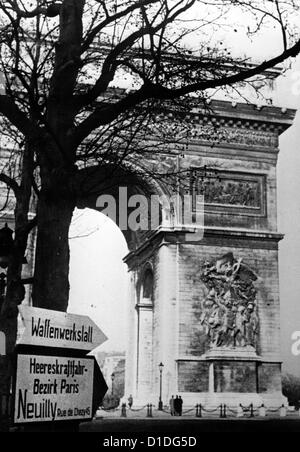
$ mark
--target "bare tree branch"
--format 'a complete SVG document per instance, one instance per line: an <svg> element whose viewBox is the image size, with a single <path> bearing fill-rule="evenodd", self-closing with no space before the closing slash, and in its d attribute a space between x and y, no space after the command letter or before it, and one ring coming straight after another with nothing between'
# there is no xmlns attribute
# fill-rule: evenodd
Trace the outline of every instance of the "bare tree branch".
<svg viewBox="0 0 300 452"><path fill-rule="evenodd" d="M78 108L80 108L87 104L92 102L102 93L108 88L109 84L113 79L118 65L117 62L118 57L125 51L133 46L136 41L137 41L147 34L153 35L163 28L174 21L180 15L192 7L196 0L189 0L181 7L173 12L176 5L174 7L171 14L162 19L159 24L151 26L149 22L142 26L136 31L131 34L113 48L106 58L103 64L101 74L99 78L91 90L83 96L79 96L76 101Z"/></svg>
<svg viewBox="0 0 300 452"><path fill-rule="evenodd" d="M28 19L36 17L40 15L44 15L50 17L54 17L58 15L60 11L60 8L62 3L56 2L51 4L47 6L47 1L41 1L39 6L31 10L21 9L18 5L17 1L15 0L7 0L7 1L10 5L12 10L16 13L18 17Z"/></svg>
<svg viewBox="0 0 300 452"><path fill-rule="evenodd" d="M5 183L8 187L12 189L14 193L17 199L20 193L20 187L18 183L12 178L3 173L0 173L0 182L1 182Z"/></svg>
<svg viewBox="0 0 300 452"><path fill-rule="evenodd" d="M140 8L149 5L153 5L161 0L140 0L121 11L112 15L107 14L107 18L102 22L93 28L88 35L83 43L82 48L82 53L88 50L91 45L101 30L102 30L110 24L117 21L123 17ZM102 2L103 4L106 2Z"/></svg>
<svg viewBox="0 0 300 452"><path fill-rule="evenodd" d="M21 111L15 103L12 97L5 95L0 95L0 114L4 114L8 120L16 127L17 127L20 132L24 134L24 136L30 138L37 135L38 127L37 129L37 124L30 120L26 114Z"/></svg>

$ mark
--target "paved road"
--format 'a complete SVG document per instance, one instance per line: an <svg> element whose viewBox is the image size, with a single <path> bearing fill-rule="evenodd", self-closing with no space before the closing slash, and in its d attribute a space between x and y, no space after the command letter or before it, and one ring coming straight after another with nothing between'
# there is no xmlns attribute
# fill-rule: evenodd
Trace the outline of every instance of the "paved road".
<svg viewBox="0 0 300 452"><path fill-rule="evenodd" d="M300 419L184 419L180 420L166 419L109 419L99 419L89 423L82 423L80 429L81 432L140 432L159 433L196 434L202 432L259 432L263 431L272 432L300 432Z"/></svg>
<svg viewBox="0 0 300 452"><path fill-rule="evenodd" d="M288 417L280 418L278 412L269 412L265 418L256 417L251 418L249 413L245 413L245 418L237 418L233 411L226 419L220 419L218 410L214 413L207 413L205 417L201 418L195 417L195 410L187 410L182 417L171 417L169 413L153 410L153 417L148 419L146 410L126 410L126 417L122 417L120 409L109 412L98 410L96 418L93 422L81 424L80 431L85 432L142 432L163 433L167 432L172 433L192 433L222 431L286 431L300 432L300 418L298 412L287 413Z"/></svg>

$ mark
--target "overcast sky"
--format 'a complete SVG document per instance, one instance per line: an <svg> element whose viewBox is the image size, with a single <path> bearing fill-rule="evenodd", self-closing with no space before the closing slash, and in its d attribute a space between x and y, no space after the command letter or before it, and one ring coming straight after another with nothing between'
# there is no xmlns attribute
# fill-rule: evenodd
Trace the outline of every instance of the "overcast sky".
<svg viewBox="0 0 300 452"><path fill-rule="evenodd" d="M280 277L281 311L282 349L282 354L284 362L284 368L300 376L300 356L296 357L291 354L291 336L294 331L300 331L300 110L296 115L294 125L282 135L280 142L281 151L279 156L278 169L278 215L279 231L284 233L285 237L280 246ZM279 105L300 109L300 57L294 65L294 70L289 72L285 78L279 80L277 92Z"/></svg>

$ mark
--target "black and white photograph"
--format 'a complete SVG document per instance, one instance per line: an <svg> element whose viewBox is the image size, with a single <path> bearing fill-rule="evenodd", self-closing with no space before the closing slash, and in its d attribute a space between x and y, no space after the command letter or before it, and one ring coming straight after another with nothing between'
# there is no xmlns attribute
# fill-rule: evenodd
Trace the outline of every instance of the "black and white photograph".
<svg viewBox="0 0 300 452"><path fill-rule="evenodd" d="M300 0L0 0L0 433L46 432L92 433L99 449L131 450L178 447L199 450L203 432L300 432Z"/></svg>

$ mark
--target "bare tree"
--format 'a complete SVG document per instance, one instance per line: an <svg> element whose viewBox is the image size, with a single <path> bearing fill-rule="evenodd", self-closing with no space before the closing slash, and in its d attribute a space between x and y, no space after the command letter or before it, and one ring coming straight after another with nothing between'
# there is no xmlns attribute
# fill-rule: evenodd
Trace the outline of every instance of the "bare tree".
<svg viewBox="0 0 300 452"><path fill-rule="evenodd" d="M282 387L283 393L288 399L289 404L293 406L297 409L299 409L300 405L300 380L297 376L287 373L283 376L282 381Z"/></svg>
<svg viewBox="0 0 300 452"><path fill-rule="evenodd" d="M246 81L255 85L255 77L261 78L268 70L298 54L300 50L299 31L296 27L299 7L293 0L272 1L206 0L3 0L0 5L0 43L1 47L0 68L5 81L5 92L0 93L0 109L6 146L10 152L12 162L18 162L18 172L12 164L0 174L0 181L8 186L15 196L15 243L8 270L8 283L6 299L1 311L0 326L9 338L8 353L12 352L16 334L16 319L17 305L22 301L21 278L22 261L31 229L36 223L38 228L33 293L34 305L59 310L67 309L69 291L69 256L68 233L73 211L83 191L92 188L85 186L93 167L105 168L106 180L111 177L110 169L127 167L147 156L147 133L155 136L155 142L161 141L156 119L160 108L167 105L189 108L191 92L196 94L198 104L219 87L237 86ZM282 48L274 56L255 65L244 56L235 57L217 31L221 29L223 35L232 30L237 32L240 28L233 18L236 10L249 25L244 31L250 39L262 29L275 26L282 37ZM33 195L37 201L37 217L30 219L29 210ZM123 90L111 88L123 84ZM155 147L149 145L148 155Z"/></svg>

